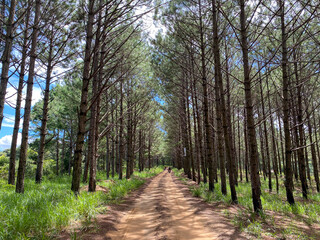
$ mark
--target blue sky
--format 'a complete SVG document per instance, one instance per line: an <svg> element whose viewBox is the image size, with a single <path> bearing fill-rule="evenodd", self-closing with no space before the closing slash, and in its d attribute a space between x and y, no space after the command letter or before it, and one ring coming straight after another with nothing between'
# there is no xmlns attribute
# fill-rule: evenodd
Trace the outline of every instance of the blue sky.
<svg viewBox="0 0 320 240"><path fill-rule="evenodd" d="M16 75L12 75L14 76L10 77L9 82L13 85L12 87L9 83L7 87L6 101L4 111L4 118L2 124L2 126L0 132L0 151L10 148L13 130L15 114L15 109L14 109L16 102L16 90L13 86L17 87L18 85L18 76ZM36 82L33 89L33 95L32 106L38 101L43 98L42 97L42 91L38 84ZM19 134L18 140L18 144L20 145L21 139L21 134ZM20 133L21 131L21 127L23 122L23 118L20 121ZM23 93L23 100L22 107L24 107L24 99L25 95ZM21 116L23 116L23 109L21 112ZM25 93L26 89L25 87L23 91ZM27 80L27 76L26 75L25 80Z"/></svg>

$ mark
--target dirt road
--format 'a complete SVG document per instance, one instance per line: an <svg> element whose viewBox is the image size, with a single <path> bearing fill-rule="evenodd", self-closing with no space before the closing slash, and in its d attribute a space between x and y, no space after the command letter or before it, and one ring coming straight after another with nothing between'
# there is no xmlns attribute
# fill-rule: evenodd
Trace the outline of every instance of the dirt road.
<svg viewBox="0 0 320 240"><path fill-rule="evenodd" d="M103 237L101 235L95 239L130 240L163 240L167 239L174 240L186 240L238 239L246 239L236 230L234 226L225 219L222 214L218 214L205 207L196 198L184 196L182 186L174 181L174 176L165 171L154 178L134 201L132 207L128 212L115 227L112 231L108 231ZM90 239L96 238L93 235Z"/></svg>

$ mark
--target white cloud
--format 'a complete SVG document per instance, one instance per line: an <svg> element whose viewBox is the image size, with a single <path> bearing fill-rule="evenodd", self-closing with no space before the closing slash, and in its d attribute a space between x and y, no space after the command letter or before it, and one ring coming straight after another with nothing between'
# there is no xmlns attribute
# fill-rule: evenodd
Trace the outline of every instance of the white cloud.
<svg viewBox="0 0 320 240"><path fill-rule="evenodd" d="M6 97L6 105L8 105L14 107L16 106L17 94L17 90L11 86L7 88ZM42 99L42 92L41 88L37 87L33 87L32 100L32 106L34 106L34 104ZM23 90L23 99L21 107L24 108L25 104L26 90L26 86Z"/></svg>
<svg viewBox="0 0 320 240"><path fill-rule="evenodd" d="M15 116L10 114L4 113L4 118L2 124L3 127L8 127L13 128L14 126L15 120ZM24 121L20 121L20 123L19 128L22 129L22 122Z"/></svg>
<svg viewBox="0 0 320 240"><path fill-rule="evenodd" d="M12 135L6 135L1 138L0 139L0 150L2 150L9 149L11 146L12 139ZM18 133L17 146L20 146L21 142L21 133Z"/></svg>
<svg viewBox="0 0 320 240"><path fill-rule="evenodd" d="M4 120L3 121L2 126L5 127L13 128L14 127L14 123L9 123Z"/></svg>

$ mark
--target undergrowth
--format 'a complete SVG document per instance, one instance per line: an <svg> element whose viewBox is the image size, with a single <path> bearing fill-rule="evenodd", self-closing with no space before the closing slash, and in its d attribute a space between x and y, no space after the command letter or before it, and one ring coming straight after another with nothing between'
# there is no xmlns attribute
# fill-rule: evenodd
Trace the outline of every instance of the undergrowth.
<svg viewBox="0 0 320 240"><path fill-rule="evenodd" d="M309 193L308 200L301 200L300 192L295 191L295 195L296 201L295 205L291 205L286 202L286 191L283 183L280 184L279 193L276 193L275 186L275 181L273 178L273 192L270 193L268 189L268 182L263 180L261 182L261 188L262 192L261 196L262 206L264 211L272 211L268 214L263 213L256 217L253 211L251 191L251 184L246 182L239 182L236 188L239 205L245 207L245 211L241 210L234 216L233 223L239 228L251 234L257 239L262 238L261 234L262 230L262 224L268 225L268 231L267 235L276 235L276 231L281 232L282 237L290 236L294 236L298 239L313 239L311 236L307 238L300 232L297 229L294 225L288 226L284 229L280 230L275 219L271 212L278 212L280 217L282 215L295 220L303 222L310 226L313 223L320 223L320 193ZM213 192L208 191L208 183L205 184L201 182L199 185L194 185L190 186L190 190L193 196L201 198L208 202L223 202L227 204L231 204L231 200L229 184L227 181L227 195L223 195L221 192L221 187L220 183L215 183L215 188ZM188 180L183 175L183 170L173 169L176 176L182 181L186 183ZM230 212L224 211L227 216L230 217Z"/></svg>
<svg viewBox="0 0 320 240"><path fill-rule="evenodd" d="M77 198L70 189L71 177L67 176L51 177L45 178L41 185L35 184L33 179L25 179L25 194L19 194L15 193L15 186L6 184L4 180L0 180L0 239L10 240L11 239L46 239L54 237L58 234L73 221L81 221L83 225L89 225L98 213L105 211L106 204L117 202L131 191L139 187L144 183L146 178L153 177L164 169L160 167L141 172L135 172L131 179L118 180L117 176L109 181L105 181L104 173L99 173L97 177L100 181L97 184L108 189L107 193L100 191L93 193L83 191Z"/></svg>

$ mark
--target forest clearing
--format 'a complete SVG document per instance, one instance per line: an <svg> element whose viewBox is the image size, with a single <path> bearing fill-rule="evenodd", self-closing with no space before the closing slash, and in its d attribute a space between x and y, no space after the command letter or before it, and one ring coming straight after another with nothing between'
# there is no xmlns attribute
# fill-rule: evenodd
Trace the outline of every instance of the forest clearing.
<svg viewBox="0 0 320 240"><path fill-rule="evenodd" d="M316 0L127 0L3 0L0 4L0 64L1 72L0 95L0 239L264 239L320 239L320 2Z"/></svg>

